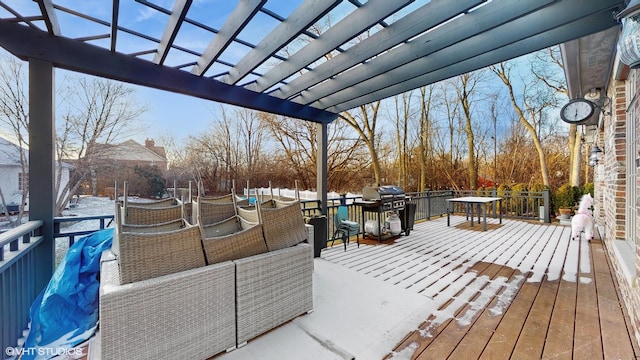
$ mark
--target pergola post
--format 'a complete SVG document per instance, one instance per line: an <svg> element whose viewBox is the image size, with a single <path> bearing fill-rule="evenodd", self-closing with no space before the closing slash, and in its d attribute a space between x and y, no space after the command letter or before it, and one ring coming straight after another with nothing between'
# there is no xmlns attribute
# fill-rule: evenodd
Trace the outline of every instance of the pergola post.
<svg viewBox="0 0 640 360"><path fill-rule="evenodd" d="M316 158L317 166L316 176L317 182L316 186L317 190L317 199L321 201L321 211L323 215L328 215L327 198L328 187L327 180L327 162L328 152L327 148L328 144L328 136L327 123L317 123L317 145L318 149Z"/></svg>
<svg viewBox="0 0 640 360"><path fill-rule="evenodd" d="M53 274L55 263L54 223L55 207L54 175L55 163L55 135L54 126L55 122L54 97L54 68L53 63L29 57L29 198L29 220L42 220L43 224L38 235L44 238L39 250L36 255L38 270L36 276L36 289L44 288Z"/></svg>

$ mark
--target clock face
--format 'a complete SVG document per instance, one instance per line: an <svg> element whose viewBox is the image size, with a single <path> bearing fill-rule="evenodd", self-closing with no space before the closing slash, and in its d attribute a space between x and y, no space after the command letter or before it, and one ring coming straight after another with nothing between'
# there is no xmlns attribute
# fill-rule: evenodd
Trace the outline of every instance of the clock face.
<svg viewBox="0 0 640 360"><path fill-rule="evenodd" d="M561 110L560 115L562 119L566 122L571 123L580 123L587 120L593 115L594 111L594 105L591 101L583 99L574 99L564 106Z"/></svg>

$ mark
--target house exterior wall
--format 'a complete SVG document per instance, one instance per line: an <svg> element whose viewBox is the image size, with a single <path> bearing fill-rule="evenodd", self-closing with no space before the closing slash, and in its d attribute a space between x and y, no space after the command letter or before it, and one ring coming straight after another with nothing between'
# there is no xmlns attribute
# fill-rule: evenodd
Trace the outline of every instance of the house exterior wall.
<svg viewBox="0 0 640 360"><path fill-rule="evenodd" d="M637 91L629 92L629 89L640 89L640 84L630 87L626 80L611 80L608 95L612 103L610 116L603 116L597 136L598 144L604 151L604 159L594 170L594 177L596 208L595 215L597 224L604 230L603 237L609 257L617 278L624 304L631 320L637 342L640 344L640 257L640 229L636 230L635 239L630 239L631 234L626 234L626 211L627 191L634 186L640 195L640 185L639 181L631 182L627 173L627 161L636 161L640 154L627 154L627 127L635 128L636 139L640 139L640 97ZM627 79L636 79L640 77L632 73ZM640 224L640 217L636 215L636 224ZM636 173L640 169L635 163Z"/></svg>
<svg viewBox="0 0 640 360"><path fill-rule="evenodd" d="M130 189L136 188L131 186L138 178L135 174L135 166L157 166L161 172L162 176L166 176L167 162L153 162L120 160L116 161L115 160L110 164L106 164L101 166L96 169L96 177L95 181L96 187L96 195L101 196L109 196L110 194L109 190L113 189L115 182L122 183L126 181L130 183Z"/></svg>
<svg viewBox="0 0 640 360"><path fill-rule="evenodd" d="M0 166L0 187L2 191L4 198L7 204L19 204L21 197L21 192L18 188L18 179L20 171L20 166L6 166L2 165L4 166ZM1 202L0 207L1 209Z"/></svg>
<svg viewBox="0 0 640 360"><path fill-rule="evenodd" d="M0 165L0 189L2 190L5 200L8 205L19 204L23 194L19 188L18 179L21 172L21 167L18 165ZM67 183L69 182L69 176L70 172L68 167L63 167L60 180L62 184L58 190L58 197L59 197ZM29 212L29 198L27 195L26 204L24 210ZM1 201L0 203L0 210L1 208Z"/></svg>

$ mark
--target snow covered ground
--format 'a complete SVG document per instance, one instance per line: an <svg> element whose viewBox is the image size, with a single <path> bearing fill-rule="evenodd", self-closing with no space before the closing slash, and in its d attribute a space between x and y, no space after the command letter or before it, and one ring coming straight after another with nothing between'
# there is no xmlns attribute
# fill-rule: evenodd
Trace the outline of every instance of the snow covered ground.
<svg viewBox="0 0 640 360"><path fill-rule="evenodd" d="M570 227L506 220L499 230L471 231L446 226L446 217L416 224L410 236L401 236L393 246L350 243L346 252L341 246L323 249L321 259L315 259L314 278L314 311L310 314L302 316L249 342L246 346L218 357L222 360L249 359L293 359L302 358L325 359L380 359L391 353L391 358L403 360L412 358L418 343L413 343L394 352L395 346L408 334L417 330L424 339L434 336L439 326L452 318L461 327L469 326L485 308L494 315L503 314L525 282L539 282L543 279L586 282L590 281L590 255L586 240L569 242ZM493 278L478 273L474 266L480 263L497 264L514 269L514 276L510 278L500 276ZM453 223L467 223L462 216L452 218ZM429 318L428 327L420 325ZM497 219L489 219L495 225Z"/></svg>

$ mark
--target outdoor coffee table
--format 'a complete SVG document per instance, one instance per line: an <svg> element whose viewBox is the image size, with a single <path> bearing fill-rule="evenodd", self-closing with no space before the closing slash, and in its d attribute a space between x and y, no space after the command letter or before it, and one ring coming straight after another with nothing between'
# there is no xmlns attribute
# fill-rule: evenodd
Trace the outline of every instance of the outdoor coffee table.
<svg viewBox="0 0 640 360"><path fill-rule="evenodd" d="M499 202L499 219L500 225L502 222L502 214L501 210L502 204L502 198L496 197L462 197L458 198L446 199L447 203L447 226L450 226L450 204L456 202L465 204L465 209L468 219L470 210L470 224L473 228L474 224L474 205L478 206L477 207L478 217L478 224L481 220L481 215L482 205L484 205L484 212L483 231L486 231L486 227L487 209L488 205L492 203Z"/></svg>

